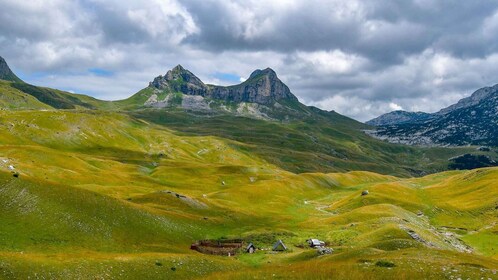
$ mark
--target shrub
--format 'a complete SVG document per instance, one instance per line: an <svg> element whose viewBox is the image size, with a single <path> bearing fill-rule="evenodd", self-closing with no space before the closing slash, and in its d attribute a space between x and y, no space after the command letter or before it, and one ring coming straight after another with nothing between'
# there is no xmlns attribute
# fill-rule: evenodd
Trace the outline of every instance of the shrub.
<svg viewBox="0 0 498 280"><path fill-rule="evenodd" d="M391 262L388 261L384 261L380 260L382 261L377 261L375 264L376 266L381 267L395 267L395 264Z"/></svg>

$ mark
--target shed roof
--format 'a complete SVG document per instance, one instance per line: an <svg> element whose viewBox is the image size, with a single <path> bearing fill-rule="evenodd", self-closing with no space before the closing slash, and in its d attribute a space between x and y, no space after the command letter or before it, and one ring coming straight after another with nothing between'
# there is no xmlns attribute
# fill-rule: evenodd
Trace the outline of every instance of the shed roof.
<svg viewBox="0 0 498 280"><path fill-rule="evenodd" d="M246 248L246 250L248 250L252 247L255 248L255 247L253 243L249 243Z"/></svg>
<svg viewBox="0 0 498 280"><path fill-rule="evenodd" d="M273 249L275 251L280 251L287 250L287 248L285 244L284 244L282 240L279 240L274 244Z"/></svg>

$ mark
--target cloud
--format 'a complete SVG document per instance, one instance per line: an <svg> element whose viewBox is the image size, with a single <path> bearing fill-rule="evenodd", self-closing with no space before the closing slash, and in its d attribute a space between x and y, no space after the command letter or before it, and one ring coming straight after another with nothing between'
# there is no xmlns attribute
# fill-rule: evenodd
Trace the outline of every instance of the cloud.
<svg viewBox="0 0 498 280"><path fill-rule="evenodd" d="M417 110L433 112L451 104L481 87L498 83L498 37L498 2L490 0L456 2L451 0L433 1L425 0L397 1L373 0L369 1L347 0L270 1L160 0L143 1L133 0L70 0L30 1L0 0L0 54L21 77L29 82L88 94L105 99L125 98L142 88L156 76L179 64L189 69L207 83L230 84L245 80L254 69L272 67L302 102L328 110L333 110L363 121L395 109Z"/></svg>
<svg viewBox="0 0 498 280"><path fill-rule="evenodd" d="M395 103L391 102L390 104L389 102L389 107L390 109L395 111L398 110L403 110L403 107Z"/></svg>

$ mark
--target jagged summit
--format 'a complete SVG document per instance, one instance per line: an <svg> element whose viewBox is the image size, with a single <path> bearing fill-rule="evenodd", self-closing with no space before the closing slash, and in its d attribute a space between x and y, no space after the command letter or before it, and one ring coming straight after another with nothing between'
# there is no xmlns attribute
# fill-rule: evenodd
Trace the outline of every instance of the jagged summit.
<svg viewBox="0 0 498 280"><path fill-rule="evenodd" d="M268 68L261 70L262 69L258 69L254 71L253 71L249 77L249 79L256 78L254 77L266 75L271 76L277 76L275 71L272 69L268 67Z"/></svg>
<svg viewBox="0 0 498 280"><path fill-rule="evenodd" d="M299 101L291 92L289 89L277 76L274 70L270 68L255 70L246 81L240 84L226 87L214 85L206 85L196 76L191 72L180 65L177 65L163 76L157 76L148 86L161 90L171 92L179 92L188 95L200 96L217 100L241 103L239 102L255 103L263 105L271 105L281 100Z"/></svg>
<svg viewBox="0 0 498 280"><path fill-rule="evenodd" d="M0 80L5 80L9 81L22 82L22 80L17 77L11 70L8 65L6 61L0 56Z"/></svg>
<svg viewBox="0 0 498 280"><path fill-rule="evenodd" d="M174 67L171 71L183 71L185 70L181 64L178 64L178 65Z"/></svg>
<svg viewBox="0 0 498 280"><path fill-rule="evenodd" d="M193 95L200 95L204 96L207 86L197 77L192 73L184 68L179 64L172 69L167 72L164 76L159 76L154 79L149 85L150 87L154 87L158 89L164 89L175 92L189 92Z"/></svg>

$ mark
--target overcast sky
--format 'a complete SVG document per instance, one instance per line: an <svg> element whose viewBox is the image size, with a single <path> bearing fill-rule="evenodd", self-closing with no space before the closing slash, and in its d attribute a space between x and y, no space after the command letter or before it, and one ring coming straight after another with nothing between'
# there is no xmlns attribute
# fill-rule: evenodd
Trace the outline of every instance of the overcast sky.
<svg viewBox="0 0 498 280"><path fill-rule="evenodd" d="M0 54L20 77L30 83L87 94L106 100L126 98L147 85L152 79L178 64L190 70L205 82L226 85L237 83L247 78L254 69L272 67L280 78L303 103L338 112L362 121L396 109L433 112L451 104L481 87L498 84L498 1L451 1L439 0L390 1L386 0L270 1L150 0L146 1L130 0L0 0Z"/></svg>

